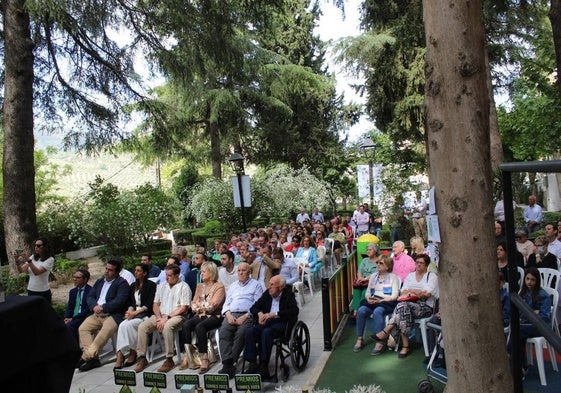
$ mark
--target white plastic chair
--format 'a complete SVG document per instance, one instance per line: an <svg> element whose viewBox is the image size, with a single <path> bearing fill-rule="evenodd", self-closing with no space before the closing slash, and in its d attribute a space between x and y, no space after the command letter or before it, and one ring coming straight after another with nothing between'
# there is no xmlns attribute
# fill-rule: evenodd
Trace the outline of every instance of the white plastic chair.
<svg viewBox="0 0 561 393"><path fill-rule="evenodd" d="M334 268L336 264L336 258L334 252L334 240L329 238L325 238L327 239L324 239L324 243L326 250L327 254L327 258L329 261L329 268L332 273L335 269Z"/></svg>
<svg viewBox="0 0 561 393"><path fill-rule="evenodd" d="M300 282L304 283L307 280L310 291L311 296L313 296L313 275L307 261L306 258L295 258L295 261L298 267L300 276Z"/></svg>
<svg viewBox="0 0 561 393"><path fill-rule="evenodd" d="M164 340L161 332L155 330L152 334L152 344L149 348L146 355L148 362L152 362L155 356L156 350L158 349L161 351L165 350ZM178 361L181 362L182 358L182 348L180 343L179 332L182 330L174 330L174 340L175 348L177 355Z"/></svg>
<svg viewBox="0 0 561 393"><path fill-rule="evenodd" d="M528 338L526 341L526 352L529 364L533 365L533 356L532 347L534 348L536 361L538 366L538 370L540 378L540 382L542 386L546 386L547 384L545 373L543 350L544 348L548 350L552 366L554 371L558 372L555 350L547 341L543 336L538 337ZM559 332L555 315L559 301L559 293L554 289L543 286L542 287L553 299L552 303L551 324L552 329L559 335Z"/></svg>
<svg viewBox="0 0 561 393"><path fill-rule="evenodd" d="M559 287L559 282L561 278L561 272L557 270L549 268L538 268L541 278L541 287L547 287L552 288L557 291ZM553 280L555 282L552 284Z"/></svg>
<svg viewBox="0 0 561 393"><path fill-rule="evenodd" d="M517 268L519 276L519 280L518 284L519 290L520 291L523 285L524 280L524 276L525 272L523 268L519 266Z"/></svg>
<svg viewBox="0 0 561 393"><path fill-rule="evenodd" d="M289 252L285 251L284 254L284 259L294 259L294 254L291 252Z"/></svg>

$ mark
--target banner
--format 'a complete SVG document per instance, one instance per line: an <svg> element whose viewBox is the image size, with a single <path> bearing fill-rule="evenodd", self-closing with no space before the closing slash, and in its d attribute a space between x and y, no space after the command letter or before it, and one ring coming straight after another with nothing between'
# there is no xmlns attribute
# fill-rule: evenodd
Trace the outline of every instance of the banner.
<svg viewBox="0 0 561 393"><path fill-rule="evenodd" d="M382 172L383 168L383 164L379 163L374 163L372 166L372 182L370 182L369 165L357 165L357 181L358 195L359 199L364 198L370 198L370 183L372 186L372 193L374 201L378 202L382 199L383 193Z"/></svg>

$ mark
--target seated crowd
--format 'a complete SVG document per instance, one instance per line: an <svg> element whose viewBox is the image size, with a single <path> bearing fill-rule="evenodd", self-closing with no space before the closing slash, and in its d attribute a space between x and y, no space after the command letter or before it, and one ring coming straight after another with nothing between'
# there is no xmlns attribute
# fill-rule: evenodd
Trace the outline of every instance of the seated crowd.
<svg viewBox="0 0 561 393"><path fill-rule="evenodd" d="M114 337L116 354L114 370L133 366L137 373L149 366L149 353L150 335L161 334L166 358L157 371L166 373L177 366L174 361L176 336L179 332L185 351L179 369L198 369L198 373L206 373L214 356L207 355L214 349L208 333L219 329L219 344L222 367L220 372L232 376L237 372L236 365L242 353L248 367L248 372L259 373L265 378L269 377L268 365L274 340L287 334L296 322L299 310L291 284L300 279L300 271L294 260L298 257L314 273L319 272L325 263L318 255L315 241L318 235L328 237L333 232L338 233L337 221L330 230L322 223L304 220L302 224L273 225L265 229L253 229L247 234L232 237L229 244L216 240L209 252L200 243L191 257L183 247L176 249L167 260L165 268L161 269L154 264L150 255L143 255L134 269L134 274L123 268L123 261L114 257L107 262L104 276L96 281L93 286L88 285L89 273L85 268L74 272L75 286L70 292L65 318L65 322L79 342L83 352L77 366L81 372L102 366L99 359L101 349ZM199 352L197 362L193 362L193 351ZM287 258L286 253L291 253L294 258ZM346 236L340 239L346 243Z"/></svg>

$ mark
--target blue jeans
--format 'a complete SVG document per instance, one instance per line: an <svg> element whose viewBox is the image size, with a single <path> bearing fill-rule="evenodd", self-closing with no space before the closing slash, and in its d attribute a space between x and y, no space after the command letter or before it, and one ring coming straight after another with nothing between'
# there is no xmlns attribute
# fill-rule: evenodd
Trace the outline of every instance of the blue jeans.
<svg viewBox="0 0 561 393"><path fill-rule="evenodd" d="M397 302L393 301L379 303L374 305L366 304L366 301L363 301L357 312L356 325L357 337L363 337L367 320L372 314L373 322L373 333L376 333L384 329L385 325L385 316L392 313L396 306Z"/></svg>

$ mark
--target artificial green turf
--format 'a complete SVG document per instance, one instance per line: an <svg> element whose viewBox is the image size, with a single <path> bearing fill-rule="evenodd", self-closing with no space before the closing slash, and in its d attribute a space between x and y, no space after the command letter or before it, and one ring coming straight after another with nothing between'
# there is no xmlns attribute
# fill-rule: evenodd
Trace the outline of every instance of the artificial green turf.
<svg viewBox="0 0 561 393"><path fill-rule="evenodd" d="M424 355L421 345L413 343L411 355L404 359L398 359L396 351L387 351L377 357L369 354L375 343L367 337L370 333L365 333L367 345L358 353L353 352L353 346L356 340L355 323L349 323L344 330L317 383L315 389L328 388L337 393L343 393L356 385L379 385L387 393L410 393L418 391L417 386L420 381L427 378L425 367L423 363ZM445 386L441 383L432 382L436 392L441 392Z"/></svg>

